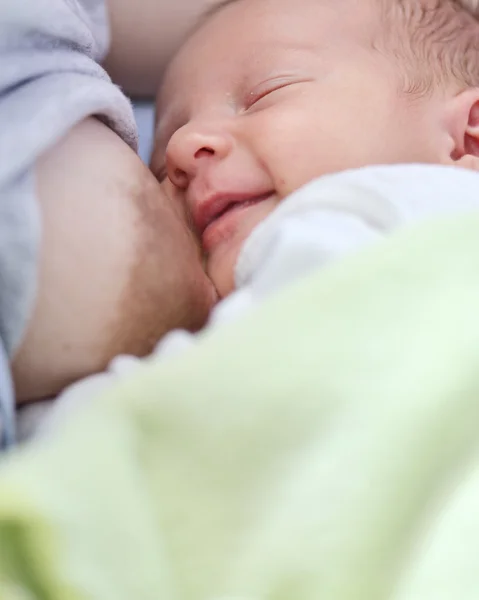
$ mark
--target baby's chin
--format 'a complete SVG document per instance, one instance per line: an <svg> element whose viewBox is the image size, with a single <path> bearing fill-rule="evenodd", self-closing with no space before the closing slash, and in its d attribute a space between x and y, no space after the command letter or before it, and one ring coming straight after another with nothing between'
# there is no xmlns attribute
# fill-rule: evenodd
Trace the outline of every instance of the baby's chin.
<svg viewBox="0 0 479 600"><path fill-rule="evenodd" d="M235 290L235 276L237 263L245 243L257 226L276 208L278 201L275 196L250 207L241 213L241 220L230 230L226 229L227 234L224 238L219 240L206 257L206 271L217 290L220 299L224 298Z"/></svg>
<svg viewBox="0 0 479 600"><path fill-rule="evenodd" d="M242 239L229 242L214 250L210 255L206 257L206 271L217 291L219 299L223 299L232 293L235 289L235 274L236 266L244 241Z"/></svg>

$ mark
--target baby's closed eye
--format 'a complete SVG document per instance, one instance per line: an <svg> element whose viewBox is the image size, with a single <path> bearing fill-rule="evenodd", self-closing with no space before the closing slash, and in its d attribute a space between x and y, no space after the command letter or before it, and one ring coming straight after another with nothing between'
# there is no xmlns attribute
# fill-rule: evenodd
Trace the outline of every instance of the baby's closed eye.
<svg viewBox="0 0 479 600"><path fill-rule="evenodd" d="M246 96L243 101L244 111L250 111L254 108L263 108L263 100L276 100L276 92L280 92L295 85L307 82L312 80L300 80L289 77L281 77L263 82L251 90ZM270 97L274 95L274 99Z"/></svg>

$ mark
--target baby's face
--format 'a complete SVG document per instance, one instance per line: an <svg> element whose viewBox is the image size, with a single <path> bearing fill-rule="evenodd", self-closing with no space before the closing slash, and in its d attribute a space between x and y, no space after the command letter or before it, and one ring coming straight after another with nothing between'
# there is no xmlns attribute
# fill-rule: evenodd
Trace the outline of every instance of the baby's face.
<svg viewBox="0 0 479 600"><path fill-rule="evenodd" d="M166 168L168 193L187 206L203 244L208 272L222 297L233 290L234 267L243 242L253 229L289 194L311 180L324 174L370 164L408 162L435 162L435 136L429 125L427 102L412 102L399 93L400 79L390 60L372 48L371 35L377 25L372 3L349 0L239 0L214 16L191 37L172 63L159 100L160 121L153 167L157 175Z"/></svg>

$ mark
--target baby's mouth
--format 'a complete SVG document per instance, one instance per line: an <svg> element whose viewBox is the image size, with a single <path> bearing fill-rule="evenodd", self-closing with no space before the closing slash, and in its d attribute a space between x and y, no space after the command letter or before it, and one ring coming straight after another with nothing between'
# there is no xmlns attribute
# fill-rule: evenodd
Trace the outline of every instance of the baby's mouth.
<svg viewBox="0 0 479 600"><path fill-rule="evenodd" d="M209 214L205 212L209 218L200 223L201 227L199 231L202 245L205 252L208 253L219 243L229 240L240 228L246 212L253 207L260 204L268 199L272 196L273 192L269 191L265 193L253 195L245 195L227 196L219 197L215 203L211 205L214 209Z"/></svg>
<svg viewBox="0 0 479 600"><path fill-rule="evenodd" d="M215 215L212 218L202 233L210 226L223 217L229 213L233 211L249 207L257 204L267 199L271 196L271 192L258 196L254 197L250 197L246 199L242 200L235 200L230 202L221 210Z"/></svg>
<svg viewBox="0 0 479 600"><path fill-rule="evenodd" d="M207 229L233 211L255 205L269 198L273 194L273 190L256 194L233 193L213 195L198 204L196 211L193 211L193 219L197 232L201 238Z"/></svg>

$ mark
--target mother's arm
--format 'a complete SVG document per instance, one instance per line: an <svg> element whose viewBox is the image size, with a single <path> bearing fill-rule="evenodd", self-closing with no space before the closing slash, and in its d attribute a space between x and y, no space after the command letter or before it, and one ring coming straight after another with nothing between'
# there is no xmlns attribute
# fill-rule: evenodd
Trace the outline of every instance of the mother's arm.
<svg viewBox="0 0 479 600"><path fill-rule="evenodd" d="M139 0L135 3L130 0L107 0L110 16L112 36L111 50L105 61L105 66L116 83L122 86L128 94L144 96L151 96L156 93L166 62L191 26L202 12L219 2L219 0Z"/></svg>

